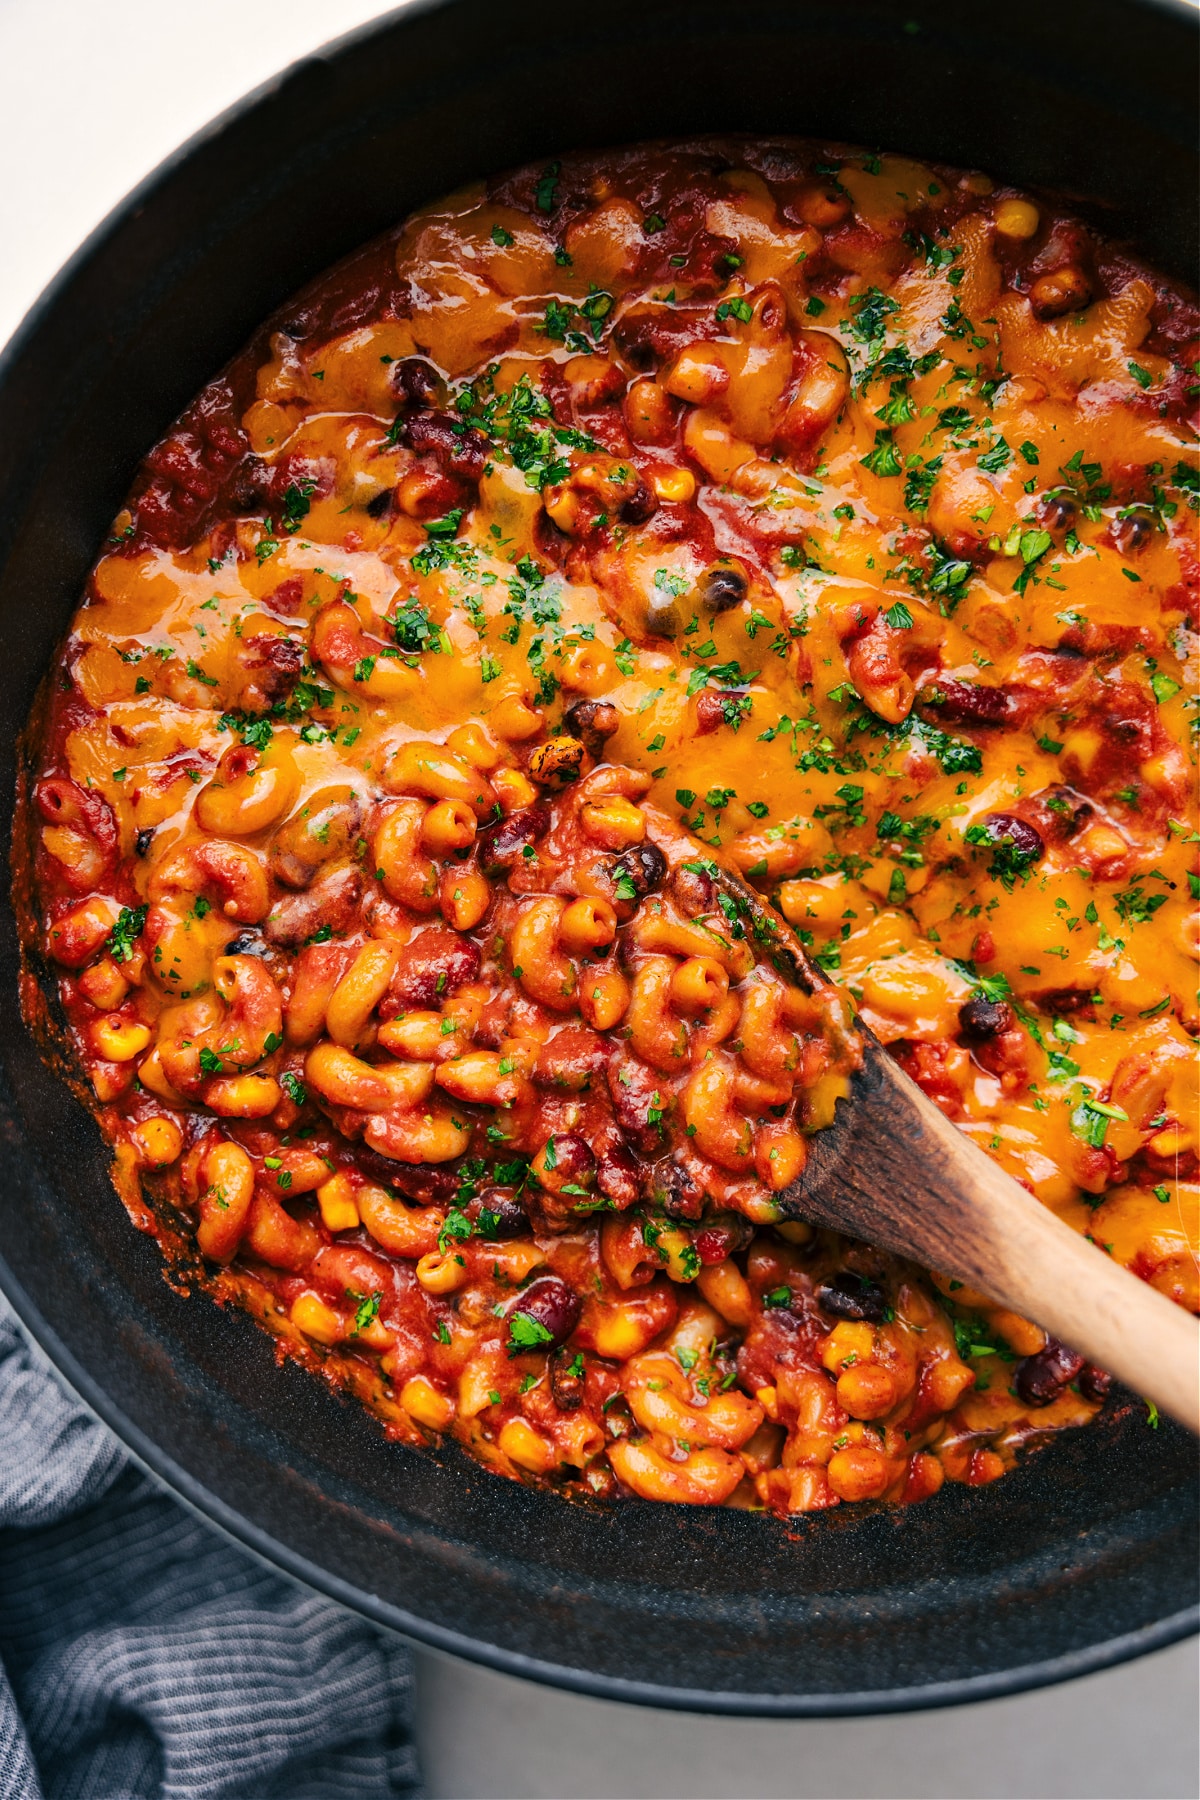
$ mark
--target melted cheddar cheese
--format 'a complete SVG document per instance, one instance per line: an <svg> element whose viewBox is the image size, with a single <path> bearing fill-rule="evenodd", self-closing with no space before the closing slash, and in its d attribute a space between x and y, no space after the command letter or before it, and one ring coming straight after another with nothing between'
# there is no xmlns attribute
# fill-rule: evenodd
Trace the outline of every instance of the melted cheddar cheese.
<svg viewBox="0 0 1200 1800"><path fill-rule="evenodd" d="M496 1471L652 1498L803 1510L995 1478L1025 1445L1098 1410L1109 1378L983 1296L807 1226L784 1194L855 1060L847 1002L955 1123L1048 1206L1174 1300L1197 1307L1197 1262L1196 309L1178 290L1067 214L968 173L798 141L710 141L555 161L432 205L287 306L151 454L90 578L32 740L37 912L75 1047L134 1214L175 1254L198 1231L197 1276L363 1398L408 1442L448 1429ZM843 996L790 1000L722 876L738 870Z"/></svg>

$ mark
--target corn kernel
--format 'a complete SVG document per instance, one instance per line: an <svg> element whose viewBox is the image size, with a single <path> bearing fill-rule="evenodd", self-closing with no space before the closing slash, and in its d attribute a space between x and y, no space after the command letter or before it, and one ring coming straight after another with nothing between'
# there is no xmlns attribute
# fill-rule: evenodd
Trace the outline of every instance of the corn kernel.
<svg viewBox="0 0 1200 1800"><path fill-rule="evenodd" d="M693 475L685 469L673 468L667 471L655 472L650 479L657 498L665 502L686 503L691 501L695 495L696 485Z"/></svg>
<svg viewBox="0 0 1200 1800"><path fill-rule="evenodd" d="M125 1092L131 1083L132 1077L131 1066L127 1063L97 1062L92 1065L91 1072L92 1087L97 1099L104 1103L117 1099Z"/></svg>
<svg viewBox="0 0 1200 1800"><path fill-rule="evenodd" d="M866 1322L840 1321L823 1343L821 1360L825 1368L835 1375L856 1362L870 1360L874 1349L875 1327Z"/></svg>
<svg viewBox="0 0 1200 1800"><path fill-rule="evenodd" d="M178 1126L171 1120L158 1116L154 1116L143 1120L135 1127L131 1135L142 1160L154 1167L161 1167L176 1161L182 1149L182 1134Z"/></svg>
<svg viewBox="0 0 1200 1800"><path fill-rule="evenodd" d="M802 1245L810 1242L814 1235L813 1227L804 1221L783 1221L776 1225L774 1229L785 1241L798 1245Z"/></svg>
<svg viewBox="0 0 1200 1800"><path fill-rule="evenodd" d="M116 1010L123 1002L129 993L129 983L124 974L111 957L106 956L99 962L84 970L79 978L79 988L96 1009L105 1012Z"/></svg>
<svg viewBox="0 0 1200 1800"><path fill-rule="evenodd" d="M1037 231L1040 221L1039 209L1029 201L1020 199L1011 199L1001 202L995 213L995 227L998 233L1006 237L1019 240L1031 238Z"/></svg>
<svg viewBox="0 0 1200 1800"><path fill-rule="evenodd" d="M91 1041L98 1055L111 1062L126 1062L135 1059L150 1043L152 1034L148 1026L135 1022L106 1017L94 1022L91 1031Z"/></svg>
<svg viewBox="0 0 1200 1800"><path fill-rule="evenodd" d="M348 1175L343 1170L316 1189L318 1203L324 1224L333 1233L357 1228L360 1222L358 1210L353 1197L353 1187Z"/></svg>
<svg viewBox="0 0 1200 1800"><path fill-rule="evenodd" d="M400 1405L416 1422L432 1430L440 1431L446 1428L453 1419L455 1411L454 1402L436 1388L424 1376L415 1376L406 1383L400 1395Z"/></svg>
<svg viewBox="0 0 1200 1800"><path fill-rule="evenodd" d="M337 1313L323 1302L316 1294L306 1289L294 1301L290 1310L291 1321L307 1336L320 1343L330 1346L337 1344L342 1338L342 1323Z"/></svg>

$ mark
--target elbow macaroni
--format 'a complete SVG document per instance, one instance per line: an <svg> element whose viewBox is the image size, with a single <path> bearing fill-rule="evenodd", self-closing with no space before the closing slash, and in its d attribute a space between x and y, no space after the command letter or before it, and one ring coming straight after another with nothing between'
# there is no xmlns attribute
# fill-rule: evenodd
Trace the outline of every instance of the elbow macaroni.
<svg viewBox="0 0 1200 1800"><path fill-rule="evenodd" d="M378 251L424 298L419 329L380 287L341 331L341 273L307 300L303 326L268 327L151 456L95 568L48 698L22 821L33 855L24 893L119 1169L190 1221L207 1276L330 1380L354 1386L406 1442L450 1431L496 1472L603 1495L796 1511L930 1497L946 1478L981 1486L1006 1470L1028 1438L1088 1420L1108 1378L983 1296L806 1225L795 1186L860 1054L851 1004L944 1111L1028 1186L1174 1300L1196 1306L1196 824L1184 620L1195 617L1195 479L1185 415L1200 324L1188 300L1071 221L976 176L841 151L835 182L812 144L733 142L716 170L663 147L562 159L546 211L538 171L520 171L424 213Z"/></svg>

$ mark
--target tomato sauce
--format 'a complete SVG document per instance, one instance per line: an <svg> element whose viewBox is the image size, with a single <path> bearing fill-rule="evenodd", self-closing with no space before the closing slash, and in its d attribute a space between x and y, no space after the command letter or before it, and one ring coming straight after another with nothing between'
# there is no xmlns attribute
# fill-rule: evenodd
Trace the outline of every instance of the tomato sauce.
<svg viewBox="0 0 1200 1800"><path fill-rule="evenodd" d="M114 1151L118 1189L178 1273L254 1313L285 1350L358 1395L403 1442L449 1432L496 1473L596 1494L800 1512L996 1479L1030 1446L1112 1404L1109 1377L984 1295L808 1225L789 1190L861 1055L860 1019L955 1123L1047 1206L1178 1303L1197 1309L1196 457L1198 313L1192 299L1066 211L971 173L809 141L716 139L554 160L431 205L290 302L149 454L95 567L30 732L22 900L29 954L51 964L74 1070Z"/></svg>

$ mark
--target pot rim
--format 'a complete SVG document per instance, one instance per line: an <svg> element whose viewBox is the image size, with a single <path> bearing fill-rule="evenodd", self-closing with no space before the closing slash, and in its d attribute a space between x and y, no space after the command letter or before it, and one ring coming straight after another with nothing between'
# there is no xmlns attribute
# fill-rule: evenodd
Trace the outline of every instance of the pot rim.
<svg viewBox="0 0 1200 1800"><path fill-rule="evenodd" d="M138 1426L66 1345L0 1253L0 1289L22 1325L72 1394L115 1435L134 1461L205 1522L268 1565L387 1629L426 1647L512 1675L594 1698L673 1710L751 1717L801 1718L846 1717L926 1710L1009 1696L1091 1674L1166 1647L1200 1631L1200 1604L1187 1606L1145 1626L1060 1655L1008 1668L917 1685L835 1693L777 1694L672 1686L614 1676L533 1657L420 1617L328 1571L231 1506ZM451 10L463 0L408 0L299 57L237 99L167 155L98 222L35 299L0 352L1 394L44 323L74 282L165 182L202 150L278 94L304 68L329 62L399 24ZM1198 31L1200 14L1194 0L1124 0L1132 11L1158 14Z"/></svg>

